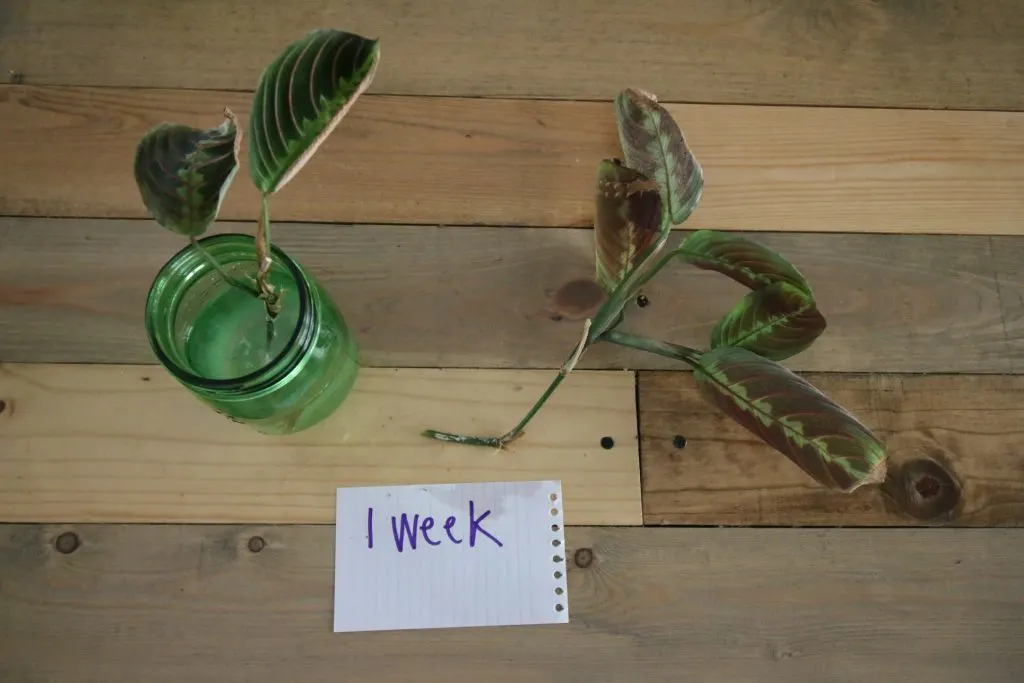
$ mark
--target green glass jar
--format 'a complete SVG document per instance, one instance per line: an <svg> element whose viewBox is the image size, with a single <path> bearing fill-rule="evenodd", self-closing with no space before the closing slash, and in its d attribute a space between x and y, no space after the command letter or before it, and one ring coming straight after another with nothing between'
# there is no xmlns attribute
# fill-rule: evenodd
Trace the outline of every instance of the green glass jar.
<svg viewBox="0 0 1024 683"><path fill-rule="evenodd" d="M158 273L148 294L145 321L150 344L160 363L187 389L218 412L267 434L285 434L300 431L320 422L338 408L352 388L359 368L357 345L339 310L321 286L283 251L272 245L273 264L268 279L281 295L282 310L269 328L264 304L248 287L256 273L255 243L251 235L221 234L199 240L203 248L235 282L228 281L203 252L190 244L171 258Z"/></svg>

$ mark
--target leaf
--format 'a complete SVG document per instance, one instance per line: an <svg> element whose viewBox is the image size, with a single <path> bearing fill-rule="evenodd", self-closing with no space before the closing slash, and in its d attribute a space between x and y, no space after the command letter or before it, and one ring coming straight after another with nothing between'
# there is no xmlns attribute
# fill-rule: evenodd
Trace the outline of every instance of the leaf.
<svg viewBox="0 0 1024 683"><path fill-rule="evenodd" d="M597 267L597 281L610 294L621 282L630 268L636 266L638 257L657 240L661 231L661 201L656 184L636 171L623 165L620 159L605 159L600 162L597 176L595 224L594 236ZM645 259L653 255L652 251Z"/></svg>
<svg viewBox="0 0 1024 683"><path fill-rule="evenodd" d="M619 137L627 166L655 181L660 189L665 212L673 224L682 224L696 207L702 194L703 176L701 167L686 145L685 139L673 118L657 101L653 95L637 89L625 89L616 98Z"/></svg>
<svg viewBox="0 0 1024 683"><path fill-rule="evenodd" d="M241 143L241 133L237 128L237 120L229 110L225 110L225 120L216 128L200 129L176 123L163 123L148 131L138 143L134 160L134 177L144 205L159 225L178 234L193 237L203 234L216 218L228 189L238 169L238 155Z"/></svg>
<svg viewBox="0 0 1024 683"><path fill-rule="evenodd" d="M701 269L717 271L752 289L756 289L777 282L785 282L809 296L813 296L810 285L801 273L783 257L772 250L758 243L731 233L711 230L698 230L690 235L676 252L682 259Z"/></svg>
<svg viewBox="0 0 1024 683"><path fill-rule="evenodd" d="M797 354L809 347L826 329L826 321L815 305L813 298L786 282L778 281L749 293L728 313L721 319L711 333L711 349L728 346L741 347L773 360L780 361Z"/></svg>
<svg viewBox="0 0 1024 683"><path fill-rule="evenodd" d="M850 492L863 485L884 482L887 469L884 447L871 431L847 411L805 380L781 365L742 348L722 347L703 354L695 365L695 377L704 398L727 414L738 423L787 456L815 480L829 488Z"/></svg>
<svg viewBox="0 0 1024 683"><path fill-rule="evenodd" d="M256 187L265 195L279 191L300 171L330 134L373 80L379 61L379 42L351 33L330 29L318 29L294 42L263 71L253 98L253 109L249 124L249 170Z"/></svg>

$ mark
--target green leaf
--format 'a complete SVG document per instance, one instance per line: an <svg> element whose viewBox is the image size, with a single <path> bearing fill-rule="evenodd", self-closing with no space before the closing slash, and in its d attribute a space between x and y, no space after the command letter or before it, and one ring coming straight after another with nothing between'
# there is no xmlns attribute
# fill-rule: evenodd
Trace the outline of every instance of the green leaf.
<svg viewBox="0 0 1024 683"><path fill-rule="evenodd" d="M237 171L241 137L235 117L229 110L225 110L225 120L215 128L201 129L175 123L163 123L148 131L138 143L134 159L134 177L144 205L159 225L178 234L193 237L203 234L216 218L228 189Z"/></svg>
<svg viewBox="0 0 1024 683"><path fill-rule="evenodd" d="M788 261L776 252L758 243L731 233L711 230L698 230L690 235L676 251L677 255L685 261L701 269L717 271L752 289L756 289L778 282L785 282L809 296L813 296L811 288L804 276Z"/></svg>
<svg viewBox="0 0 1024 683"><path fill-rule="evenodd" d="M616 98L619 137L627 166L656 182L660 190L666 216L676 225L685 221L700 201L703 184L702 168L687 146L684 137L674 119L657 101L653 95L637 89L625 89Z"/></svg>
<svg viewBox="0 0 1024 683"><path fill-rule="evenodd" d="M805 380L783 366L743 348L723 347L702 354L695 366L695 377L703 397L751 432L788 457L816 481L829 488L850 492L863 485L883 482L886 475L886 453L880 441L848 411Z"/></svg>
<svg viewBox="0 0 1024 683"><path fill-rule="evenodd" d="M657 185L636 171L623 165L619 159L603 159L599 165L597 179L595 225L594 233L597 268L597 280L609 294L619 285L629 270L638 264L638 257L654 244L661 232L661 202ZM654 255L652 250L644 256L645 260Z"/></svg>
<svg viewBox="0 0 1024 683"><path fill-rule="evenodd" d="M331 29L318 29L294 42L262 72L253 100L253 109L249 124L249 172L256 186L265 196L279 191L301 170L373 80L379 61L379 42L355 34Z"/></svg>
<svg viewBox="0 0 1024 683"><path fill-rule="evenodd" d="M786 282L778 281L749 293L728 313L722 318L711 333L711 349L728 346L741 347L770 359L780 361L797 354L809 347L826 330L826 321L815 305L813 298Z"/></svg>

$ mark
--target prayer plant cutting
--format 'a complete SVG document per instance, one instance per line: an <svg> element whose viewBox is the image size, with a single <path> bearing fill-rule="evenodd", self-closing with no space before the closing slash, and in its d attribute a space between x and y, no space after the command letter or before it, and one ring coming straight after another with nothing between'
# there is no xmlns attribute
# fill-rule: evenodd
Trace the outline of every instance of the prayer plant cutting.
<svg viewBox="0 0 1024 683"><path fill-rule="evenodd" d="M252 100L252 111L247 128L249 176L262 196L259 217L255 232L256 276L240 279L228 274L210 254L203 254L226 280L265 302L269 334L281 309L281 293L267 280L271 265L270 197L286 186L309 161L372 81L379 61L379 41L334 29L318 29L289 45L262 73ZM134 161L134 176L144 204L158 225L189 238L194 249L204 251L197 239L214 223L237 171L243 136L236 116L225 107L223 122L215 128L201 129L177 123L162 123L145 134L138 144Z"/></svg>
<svg viewBox="0 0 1024 683"><path fill-rule="evenodd" d="M245 136L236 116L226 108L220 126L201 129L178 123L162 123L146 133L138 143L132 169L144 205L158 224L190 241L162 267L149 291L145 318L150 344L162 365L189 390L220 413L267 433L288 433L303 429L327 417L344 399L353 384L358 367L358 347L337 306L312 275L271 241L270 202L306 165L373 80L379 61L379 42L345 31L319 28L292 42L263 71L256 86ZM260 199L255 235L223 234L202 237L216 219L238 169L243 138L247 139L248 172Z"/></svg>
<svg viewBox="0 0 1024 683"><path fill-rule="evenodd" d="M674 248L664 250L674 227L683 223L698 206L703 186L703 172L675 121L653 95L636 89L626 89L614 100L623 159L604 159L598 165L595 216L596 277L591 281L571 283L577 298L588 289L597 294L592 315L586 319L582 336L543 395L516 426L502 436L483 437L428 430L423 435L442 441L501 448L520 437L529 423L589 348L598 343L612 343L678 360L690 366L702 397L794 462L820 484L849 493L862 485L882 482L886 475L886 453L879 439L851 413L779 362L807 349L827 327L806 278L782 256L761 245L727 232L700 230L690 233ZM706 351L621 331L626 304L668 264L678 262L720 273L751 289L713 328Z"/></svg>

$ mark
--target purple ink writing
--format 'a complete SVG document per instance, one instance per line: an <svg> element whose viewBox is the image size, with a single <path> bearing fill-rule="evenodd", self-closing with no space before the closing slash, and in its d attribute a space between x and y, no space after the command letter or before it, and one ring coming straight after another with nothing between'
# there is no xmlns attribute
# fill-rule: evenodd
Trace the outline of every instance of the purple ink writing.
<svg viewBox="0 0 1024 683"><path fill-rule="evenodd" d="M482 520L491 514L491 510L487 510L479 517L474 517L474 500L469 500L470 524L470 539L469 543L471 547L475 547L476 543L476 534L479 532L491 539L498 547L504 547L500 540L485 530L480 524Z"/></svg>
<svg viewBox="0 0 1024 683"><path fill-rule="evenodd" d="M458 544L462 543L462 539L457 539L452 535L451 528L456 524L456 518L453 516L449 516L446 520L444 528L448 537L453 543Z"/></svg>
<svg viewBox="0 0 1024 683"><path fill-rule="evenodd" d="M390 515L392 537L397 551L401 553L407 549L416 550L421 538L429 546L441 546L443 542L432 537L431 530L435 528L436 521L434 517L429 515L411 514L403 512L398 515ZM484 520L491 515L491 510L485 509L478 515L475 501L468 501L468 547L475 547L486 538L500 548L505 546L501 540L483 526ZM459 523L459 517L450 514L445 520L443 528L449 541L454 544L462 544L465 536L457 537L454 530ZM368 548L372 549L374 541L374 510L370 506L367 511L367 530Z"/></svg>

